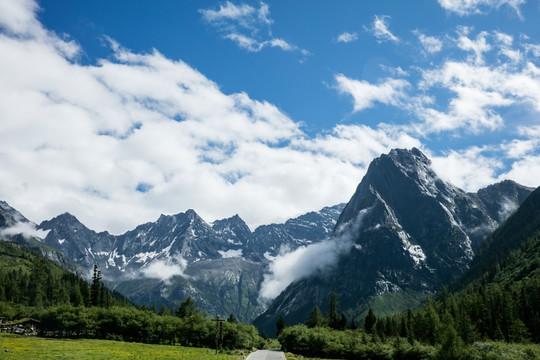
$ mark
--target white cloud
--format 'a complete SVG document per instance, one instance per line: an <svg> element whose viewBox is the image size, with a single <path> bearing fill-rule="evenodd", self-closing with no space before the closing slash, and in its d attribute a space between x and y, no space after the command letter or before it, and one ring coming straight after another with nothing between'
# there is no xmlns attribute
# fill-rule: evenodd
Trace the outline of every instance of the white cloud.
<svg viewBox="0 0 540 360"><path fill-rule="evenodd" d="M346 224L336 232L335 236L329 239L282 254L273 259L268 268L269 272L264 276L259 295L262 300L270 300L278 296L287 286L293 282L310 276L319 272L324 272L335 266L341 255L349 252L354 244L354 240L360 230L364 216L370 211L370 207L359 212L357 218Z"/></svg>
<svg viewBox="0 0 540 360"><path fill-rule="evenodd" d="M470 51L474 53L474 62L477 64L484 64L483 53L491 50L491 45L487 43L486 39L488 35L488 33L484 31L481 32L477 35L476 40L473 40L468 37L470 30L469 28L464 27L460 29L460 35L457 42L459 48L466 51Z"/></svg>
<svg viewBox="0 0 540 360"><path fill-rule="evenodd" d="M41 27L34 15L38 10L39 8L38 4L32 0L21 0L19 1L4 1L0 2L0 25L12 33L21 35L30 32L36 33L34 32L42 31Z"/></svg>
<svg viewBox="0 0 540 360"><path fill-rule="evenodd" d="M35 31L30 29L25 37L11 36L12 30L0 34L0 67L4 70L0 86L0 180L2 184L0 196L32 219L41 221L69 210L91 229L120 233L146 221L153 221L162 213L176 213L192 207L209 221L239 213L250 226L279 221L331 204L346 201L353 192L364 171L363 166L378 154L379 149L395 145L401 136L383 136L383 131L355 130L355 138L338 126L331 137L310 139L301 131L300 126L271 103L253 100L245 93L224 94L216 84L184 62L167 58L157 51L147 54L135 53L110 40L113 56L98 61L98 65L82 65L71 59L61 45L70 46L54 34L46 31L39 24ZM326 147L330 142L340 148L353 148L357 137L372 150L360 152L367 158L337 152L317 153L312 149ZM276 41L273 46L286 46Z"/></svg>
<svg viewBox="0 0 540 360"><path fill-rule="evenodd" d="M525 51L528 52L532 53L534 57L540 57L540 45L538 44L527 44L523 47L525 47Z"/></svg>
<svg viewBox="0 0 540 360"><path fill-rule="evenodd" d="M143 277L150 278L154 278L159 279L163 281L167 281L174 276L185 276L184 272L187 266L187 261L180 257L173 259L162 260L158 259L154 260L140 269L141 273Z"/></svg>
<svg viewBox="0 0 540 360"><path fill-rule="evenodd" d="M406 80L400 79L388 79L378 84L372 84L364 80L357 80L348 78L342 74L339 74L334 77L337 83L337 88L340 93L350 94L354 100L354 111L360 111L373 106L375 102L386 104L396 105L399 101L405 97L404 89L410 85Z"/></svg>
<svg viewBox="0 0 540 360"><path fill-rule="evenodd" d="M418 38L424 49L427 53L432 54L439 52L442 50L443 44L441 40L435 37L426 35L417 30L413 31L413 32Z"/></svg>
<svg viewBox="0 0 540 360"><path fill-rule="evenodd" d="M500 7L505 5L511 7L521 17L519 7L526 2L524 0L438 0L438 3L447 11L455 13L460 16L485 13L484 9L499 9Z"/></svg>
<svg viewBox="0 0 540 360"><path fill-rule="evenodd" d="M224 5L219 5L219 10L207 9L200 9L199 11L206 22L218 29L225 39L233 40L238 46L251 52L259 52L266 47L278 48L284 51L291 52L298 52L305 57L311 53L283 39L273 37L271 27L273 21L270 17L269 5L261 1L258 8L246 4L236 5L228 0Z"/></svg>
<svg viewBox="0 0 540 360"><path fill-rule="evenodd" d="M494 130L500 128L503 124L503 119L495 109L520 104L527 104L540 113L540 71L533 63L528 63L518 71L504 66L496 67L491 67L463 62L447 61L441 68L432 70L424 71L421 87L425 89L439 86L452 92L455 96L450 99L447 113L431 108L417 108L418 116L425 121L426 130L439 132L464 128L473 133L477 133L484 129Z"/></svg>
<svg viewBox="0 0 540 360"><path fill-rule="evenodd" d="M388 26L388 19L390 19L390 16L384 15L375 15L374 21L371 28L363 27L368 31L372 33L378 40L379 42L384 41L388 41L399 42L399 38L389 31Z"/></svg>
<svg viewBox="0 0 540 360"><path fill-rule="evenodd" d="M231 21L246 29L253 31L259 31L261 25L269 26L274 22L270 19L269 6L263 2L260 3L260 8L258 9L250 5L244 4L240 5L236 5L229 1L227 1L225 5L220 5L219 10L205 9L199 10L205 20L210 23L213 23L220 26L229 27Z"/></svg>
<svg viewBox="0 0 540 360"><path fill-rule="evenodd" d="M500 179L511 179L523 185L534 187L539 187L538 180L540 177L540 155L528 155L513 163L510 170L504 174L500 176Z"/></svg>
<svg viewBox="0 0 540 360"><path fill-rule="evenodd" d="M208 222L237 213L252 227L266 223L283 221L301 213L348 200L372 159L393 147L422 147L412 130L406 127L339 125L327 132L311 138L302 131L301 125L291 119L273 104L252 99L245 93L226 94L211 80L183 61L169 59L157 51L147 54L135 53L110 40L113 55L92 66L77 63L77 54L84 52L77 44L46 30L35 18L36 4L20 1L3 2L0 6L17 8L22 13L13 18L0 11L0 66L2 73L0 84L0 197L32 219L41 221L69 210L92 229L121 233L145 221L153 221L162 213L176 213L193 207ZM422 82L419 92L437 89L449 90L450 97L448 109L430 108L430 102L421 98L422 94L410 94L418 87L402 79L385 79L376 83L336 76L337 89L353 97L355 112L380 103L400 107L419 116L421 134L466 128L476 130L500 128L503 123L497 108L520 103L540 112L540 71L534 63L521 62L513 67L480 65L466 62L448 60L440 66L421 72ZM507 175L522 180L527 166L534 161L537 151L518 141L531 141L527 138L507 143L506 154L526 154L530 160L517 163ZM262 4L256 10L259 24L272 22ZM455 166L456 177L464 183L470 178L467 168ZM285 48L292 45L270 36L267 45ZM481 179L493 177L487 167Z"/></svg>
<svg viewBox="0 0 540 360"><path fill-rule="evenodd" d="M231 33L226 35L225 34L225 38L229 39L237 43L238 46L247 50L251 52L257 52L261 51L264 46L264 44L260 42L259 42L253 38L241 34L235 33Z"/></svg>
<svg viewBox="0 0 540 360"><path fill-rule="evenodd" d="M304 139L296 141L294 144L317 153L343 160L355 164L361 168L366 169L372 159L384 153L388 153L392 148L404 148L421 147L420 141L395 127L382 126L376 130L364 125L338 125L330 133L323 136L319 135L314 139L306 140Z"/></svg>
<svg viewBox="0 0 540 360"><path fill-rule="evenodd" d="M458 187L466 191L474 192L483 187L497 182L497 173L502 167L502 163L494 158L486 156L482 153L490 149L478 147L471 147L461 151L456 151L452 150L440 156L430 156L433 168L438 175L445 180Z"/></svg>
<svg viewBox="0 0 540 360"><path fill-rule="evenodd" d="M33 238L44 239L47 235L50 230L40 230L36 229L36 225L32 223L28 222L19 222L14 225L8 228L0 229L0 235L5 236L22 235L27 238Z"/></svg>
<svg viewBox="0 0 540 360"><path fill-rule="evenodd" d="M529 139L525 140L519 139L514 139L506 144L502 144L501 147L506 153L506 157L516 159L521 159L530 154L540 147L540 138L535 138L533 139Z"/></svg>
<svg viewBox="0 0 540 360"><path fill-rule="evenodd" d="M356 32L352 33L348 32L344 32L339 35L338 34L337 41L340 42L347 43L352 42L358 40L358 35Z"/></svg>

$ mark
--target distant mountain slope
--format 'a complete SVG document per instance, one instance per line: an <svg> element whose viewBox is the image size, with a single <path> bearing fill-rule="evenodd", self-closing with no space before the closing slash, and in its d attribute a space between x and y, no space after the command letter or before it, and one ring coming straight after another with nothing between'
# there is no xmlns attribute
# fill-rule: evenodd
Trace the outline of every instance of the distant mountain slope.
<svg viewBox="0 0 540 360"><path fill-rule="evenodd" d="M41 241L42 239L38 236L45 236L46 232L41 232L37 230L37 225L27 219L18 211L5 202L0 200L0 240L14 242L22 245L30 249L40 253L49 259L61 265L76 274L82 275L83 271L81 267L75 262L71 261L60 251L57 248L49 246Z"/></svg>
<svg viewBox="0 0 540 360"><path fill-rule="evenodd" d="M436 300L416 310L411 314L403 314L390 320L398 324L404 324L403 329L410 333L404 334L417 341L430 342L433 337L433 332L407 331L407 329L420 329L417 319L429 319L432 323L426 327L437 330L436 322L444 326L452 326L456 334L467 344L486 339L516 343L525 342L540 342L540 187L527 197L520 207L494 232L483 243L473 261L469 270L457 280L450 292L445 289L439 293Z"/></svg>
<svg viewBox="0 0 540 360"><path fill-rule="evenodd" d="M266 312L255 320L255 325L271 334L275 331L275 323L280 314L290 323L304 322L315 304L325 310L328 296L333 290L339 294L341 311L354 318L362 318L366 310L377 298L393 311L404 309L461 275L468 267L474 254L486 236L498 226L500 220L507 216L499 209L515 210L529 189L513 183L498 184L476 194L469 194L441 179L432 169L430 160L417 149L408 150L396 149L374 160L339 218L331 241L338 247L344 248L335 261L336 265L314 273L308 277L293 283L274 300Z"/></svg>
<svg viewBox="0 0 540 360"><path fill-rule="evenodd" d="M468 270L453 287L457 288L465 286L472 281L491 269L497 264L504 260L508 262L508 255L513 251L520 251L532 237L540 231L540 186L530 194L516 211L496 230L486 239L478 251ZM523 249L524 253L535 250L534 243L529 250Z"/></svg>
<svg viewBox="0 0 540 360"><path fill-rule="evenodd" d="M0 302L5 301L21 305L41 307L55 306L69 304L76 306L91 306L90 289L90 284L84 279L72 273L60 265L44 257L37 252L29 250L25 246L12 242L0 241L0 291ZM124 296L117 293L113 293L105 289L101 289L102 294L101 299L104 304L115 305L132 306Z"/></svg>
<svg viewBox="0 0 540 360"><path fill-rule="evenodd" d="M253 232L238 215L208 224L193 210L173 215L161 215L157 221L140 225L122 235L114 236L106 232L97 233L89 229L70 214L63 214L40 224L37 229L48 232L43 242L57 248L88 271L97 263L108 285L127 295L133 302L151 304L154 300L159 306L173 302L179 303L189 296L193 297L202 309L211 314L217 313L223 316L233 313L241 321L250 321L264 310L264 304L259 302L259 289L268 261L283 251L290 250L326 239L330 236L344 203L303 215L284 223L261 226Z"/></svg>

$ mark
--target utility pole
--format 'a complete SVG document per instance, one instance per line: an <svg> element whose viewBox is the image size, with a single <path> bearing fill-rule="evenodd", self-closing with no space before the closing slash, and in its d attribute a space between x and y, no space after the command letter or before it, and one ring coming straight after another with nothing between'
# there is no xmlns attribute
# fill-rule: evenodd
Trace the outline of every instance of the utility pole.
<svg viewBox="0 0 540 360"><path fill-rule="evenodd" d="M216 353L217 355L218 351L222 344L223 340L223 323L225 320L219 318L219 315L216 315L216 318L211 320L216 322L216 339L215 337L216 345Z"/></svg>

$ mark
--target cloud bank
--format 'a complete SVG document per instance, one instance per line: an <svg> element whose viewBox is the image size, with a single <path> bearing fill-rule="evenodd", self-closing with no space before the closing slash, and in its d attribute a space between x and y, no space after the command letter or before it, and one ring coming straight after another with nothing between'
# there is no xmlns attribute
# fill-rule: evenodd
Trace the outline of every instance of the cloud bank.
<svg viewBox="0 0 540 360"><path fill-rule="evenodd" d="M525 3L525 0L438 0L438 3L446 10L460 16L464 16L476 14L481 14L486 12L486 10L493 9L498 9L503 6L507 6L513 9L519 17L521 16L519 7Z"/></svg>
<svg viewBox="0 0 540 360"><path fill-rule="evenodd" d="M303 133L301 126L272 104L252 99L245 93L226 94L212 81L183 61L169 59L156 50L150 53L135 53L109 38L111 56L92 65L77 63L77 55L84 51L75 41L64 39L45 29L36 19L37 6L31 1L2 2L16 8L12 12L21 16L0 15L0 66L3 70L0 85L0 162L1 197L32 219L41 221L67 211L74 214L92 229L121 233L147 221L153 221L162 213L176 213L194 207L208 222L237 212L252 228L260 224L279 222L317 208L344 201L350 196L372 158L396 146L403 137L400 133L386 134L382 131L359 125L340 125L325 136L310 138ZM351 153L340 153L331 149L335 144ZM313 152L318 148L329 149L324 153Z"/></svg>
<svg viewBox="0 0 540 360"><path fill-rule="evenodd" d="M159 279L162 281L167 282L174 276L185 276L184 272L187 266L187 261L180 257L175 259L169 259L163 260L157 259L151 262L140 270L142 275L147 278L154 278Z"/></svg>
<svg viewBox="0 0 540 360"><path fill-rule="evenodd" d="M119 234L144 222L155 220L162 213L177 213L193 207L208 222L238 213L250 226L282 221L314 209L348 200L372 159L396 147L417 147L428 153L430 137L507 131L512 138L489 146L465 148L436 154L442 175L469 191L508 177L528 186L538 186L540 163L537 120L517 125L501 112L524 108L532 118L540 112L540 46L525 37L514 38L499 31L479 31L461 27L444 39L444 49L438 51L438 38L417 35L418 40L434 59L430 66L405 68L381 78L368 80L335 73L333 89L351 99L355 116L380 104L407 115L407 124L380 122L376 125L342 123L313 136L305 134L303 125L269 102L252 98L244 92L226 93L217 84L181 59L170 59L157 50L146 53L133 52L109 38L110 55L90 66L78 60L85 51L76 41L48 30L37 20L38 4L30 0L8 0L0 2L0 143L0 199L5 200L36 222L70 211L91 228ZM201 16L223 36L235 36L249 46L275 47L295 51L293 45L272 35L270 11L265 2L255 6L227 2L217 8L201 10ZM369 30L381 41L405 41L388 30L389 17L377 16ZM453 52L437 61L437 55L450 48ZM489 160L496 156L505 163Z"/></svg>
<svg viewBox="0 0 540 360"><path fill-rule="evenodd" d="M0 236L6 236L21 235L27 238L33 238L44 239L47 235L50 230L40 230L36 229L36 225L32 223L28 222L19 222L14 225L8 228L2 229L0 231Z"/></svg>
<svg viewBox="0 0 540 360"><path fill-rule="evenodd" d="M259 294L260 299L264 302L275 298L289 285L295 281L308 277L313 274L326 271L336 265L340 256L349 252L353 245L362 225L363 218L368 214L371 208L360 211L356 218L350 222L337 229L336 234L330 239L306 246L301 247L293 251L278 255L271 263L268 268L268 272L264 277Z"/></svg>

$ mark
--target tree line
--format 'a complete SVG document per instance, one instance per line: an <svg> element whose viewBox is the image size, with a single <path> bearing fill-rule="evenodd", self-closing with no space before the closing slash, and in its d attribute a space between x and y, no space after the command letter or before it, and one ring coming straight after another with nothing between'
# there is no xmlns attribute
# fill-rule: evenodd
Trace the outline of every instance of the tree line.
<svg viewBox="0 0 540 360"><path fill-rule="evenodd" d="M331 293L328 304L328 313L324 316L319 308L315 305L306 324L287 327L282 317L277 321L278 339L285 350L306 356L353 359L366 358L395 359L473 359L485 350L477 349L483 342L492 341L511 343L540 343L540 278L534 277L510 284L476 282L459 293L453 294L443 289L439 294L436 301L429 300L426 305L418 309L401 314L378 318L370 308L361 326L357 327L354 321L348 322L344 315L337 316L337 294ZM536 356L540 356L540 347L532 345L525 350Z"/></svg>
<svg viewBox="0 0 540 360"><path fill-rule="evenodd" d="M154 306L135 306L122 295L107 289L102 282L102 277L98 267L94 266L93 276L90 283L58 266L42 256L15 244L0 242L0 261L5 265L0 268L0 315L7 320L15 320L25 318L32 318L39 321L40 335L54 337L112 339L117 340L161 344L178 344L197 347L214 347L216 342L216 324L207 314L199 310L191 296L179 304L172 303L170 309L163 305L159 311ZM253 325L246 325L237 322L232 313L222 327L222 346L231 349L249 349L263 346L265 342Z"/></svg>

